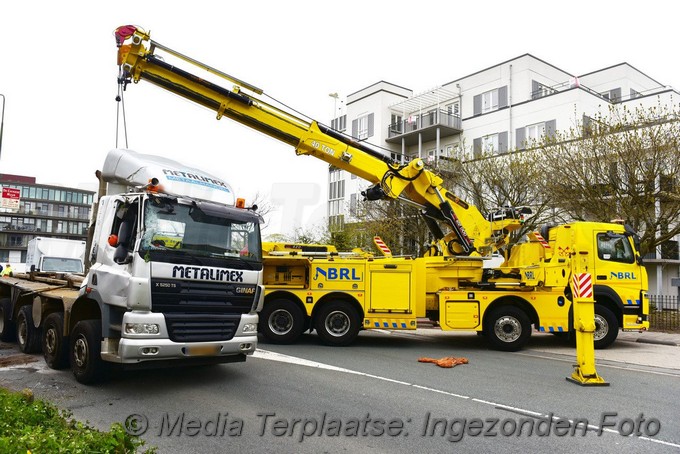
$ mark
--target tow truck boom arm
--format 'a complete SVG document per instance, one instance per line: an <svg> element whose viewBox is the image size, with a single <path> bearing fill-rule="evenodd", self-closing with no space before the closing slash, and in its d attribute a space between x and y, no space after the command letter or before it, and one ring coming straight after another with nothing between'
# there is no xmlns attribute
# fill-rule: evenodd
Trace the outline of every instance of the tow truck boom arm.
<svg viewBox="0 0 680 454"><path fill-rule="evenodd" d="M216 112L218 119L225 116L292 146L298 155L310 155L367 180L373 184L364 194L369 201L384 198L399 199L420 208L436 240L445 243L449 253L467 255L477 252L485 255L506 244L508 232L520 227L520 216L511 215L498 220L486 219L479 211L444 188L440 177L426 168L422 160L417 158L405 165L396 163L376 149L313 120L308 120L262 100L263 91L256 87L170 49L152 40L149 33L135 26L121 26L115 32L118 47L119 83L125 85L143 79ZM158 49L235 84L231 91L166 62L156 54ZM436 221L444 221L452 231L445 235Z"/></svg>

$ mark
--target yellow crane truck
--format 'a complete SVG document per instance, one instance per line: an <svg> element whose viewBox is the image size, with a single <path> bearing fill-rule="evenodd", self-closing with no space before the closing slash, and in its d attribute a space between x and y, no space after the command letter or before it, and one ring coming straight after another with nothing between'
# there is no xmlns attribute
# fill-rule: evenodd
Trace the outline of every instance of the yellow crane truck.
<svg viewBox="0 0 680 454"><path fill-rule="evenodd" d="M302 118L290 109L265 101L264 91L151 40L147 32L135 26L121 26L115 32L118 49L119 83L123 88L142 79L216 112L217 120L225 116L292 146L297 154L313 156L372 183L363 195L369 200L392 198L419 208L435 240L425 257L352 257L319 245L266 245L263 249L265 298L258 329L270 342L294 342L305 330L315 329L323 342L333 345L351 344L361 329L415 329L419 318L433 319L442 329L482 332L497 350L516 351L527 343L533 327L541 332L568 333L574 326L570 283L578 259L579 269L590 272L595 300L595 346L606 347L616 339L619 330L644 330L648 328L647 276L640 257L637 235L622 225L613 223L577 222L556 226L529 235L526 242L513 246L510 255L499 268L486 269L482 264L493 252L507 248L510 233L521 227L523 211L510 208L485 216L442 186L443 180L416 158L406 165L394 162L379 150L313 120ZM233 84L230 90L171 64L165 58L177 59Z"/></svg>

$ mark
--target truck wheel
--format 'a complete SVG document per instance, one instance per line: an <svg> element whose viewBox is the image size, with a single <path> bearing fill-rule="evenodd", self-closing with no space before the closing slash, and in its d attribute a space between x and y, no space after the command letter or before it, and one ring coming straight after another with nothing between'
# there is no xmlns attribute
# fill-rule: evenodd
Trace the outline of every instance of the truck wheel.
<svg viewBox="0 0 680 454"><path fill-rule="evenodd" d="M498 350L511 352L520 350L527 343L531 333L531 325L530 320L526 314L520 309L512 306L505 306L497 309L492 312L487 320L486 333L488 339L494 348Z"/></svg>
<svg viewBox="0 0 680 454"><path fill-rule="evenodd" d="M77 381L84 384L90 384L98 382L103 376L104 363L101 358L100 354L101 350L101 321L97 320L80 320L75 326L70 336L70 362L72 371Z"/></svg>
<svg viewBox="0 0 680 454"><path fill-rule="evenodd" d="M354 308L349 302L339 300L331 302L322 306L316 315L315 322L315 328L319 337L324 344L335 346L346 346L353 342L357 336L360 328L360 321L359 316Z"/></svg>
<svg viewBox="0 0 680 454"><path fill-rule="evenodd" d="M59 312L55 312L48 315L45 320L43 327L42 346L44 359L48 366L53 369L62 369L68 365L68 339L64 338L63 333L64 315Z"/></svg>
<svg viewBox="0 0 680 454"><path fill-rule="evenodd" d="M40 351L41 345L41 330L33 326L32 307L30 304L21 307L18 313L16 322L17 332L17 340L20 350L24 353L35 353Z"/></svg>
<svg viewBox="0 0 680 454"><path fill-rule="evenodd" d="M272 343L281 344L289 344L295 342L304 331L304 316L301 309L294 302L287 299L276 299L271 301L266 301L259 315L259 331L264 335L266 339Z"/></svg>
<svg viewBox="0 0 680 454"><path fill-rule="evenodd" d="M595 304L594 310L595 316L594 349L604 349L611 345L617 338L619 330L619 326L617 318L611 310L600 304Z"/></svg>
<svg viewBox="0 0 680 454"><path fill-rule="evenodd" d="M11 316L11 303L9 298L0 299L0 341L11 342L15 340L16 336L16 332L14 322L10 320Z"/></svg>

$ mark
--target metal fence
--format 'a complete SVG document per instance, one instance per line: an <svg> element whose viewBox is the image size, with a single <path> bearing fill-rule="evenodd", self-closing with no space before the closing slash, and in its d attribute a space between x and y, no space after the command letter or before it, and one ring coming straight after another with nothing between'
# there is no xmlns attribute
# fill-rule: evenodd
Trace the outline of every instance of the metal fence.
<svg viewBox="0 0 680 454"><path fill-rule="evenodd" d="M649 295L650 305L650 330L659 331L680 331L680 297L669 295Z"/></svg>

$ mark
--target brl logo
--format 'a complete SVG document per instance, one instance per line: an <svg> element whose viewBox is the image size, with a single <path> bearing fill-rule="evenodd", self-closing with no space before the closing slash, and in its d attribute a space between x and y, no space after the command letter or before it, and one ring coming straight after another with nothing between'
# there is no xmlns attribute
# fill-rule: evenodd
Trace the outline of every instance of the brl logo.
<svg viewBox="0 0 680 454"><path fill-rule="evenodd" d="M357 268L337 267L326 267L328 268L317 267L316 272L314 276L314 280L318 280L321 275L326 281L363 281L363 273L359 272L357 275Z"/></svg>

